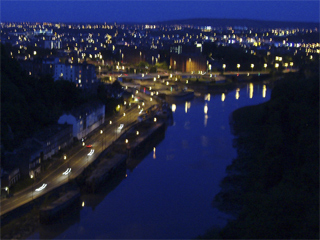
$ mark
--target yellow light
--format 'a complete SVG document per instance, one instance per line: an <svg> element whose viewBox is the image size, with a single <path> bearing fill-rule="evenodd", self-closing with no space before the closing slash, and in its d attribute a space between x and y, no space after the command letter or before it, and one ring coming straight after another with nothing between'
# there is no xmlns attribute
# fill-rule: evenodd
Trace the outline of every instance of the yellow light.
<svg viewBox="0 0 320 240"><path fill-rule="evenodd" d="M251 68L254 68L254 64L251 64Z"/></svg>
<svg viewBox="0 0 320 240"><path fill-rule="evenodd" d="M127 140L126 138L125 143L128 143L128 139Z"/></svg>
<svg viewBox="0 0 320 240"><path fill-rule="evenodd" d="M204 107L204 113L207 114L208 110L207 102Z"/></svg>
<svg viewBox="0 0 320 240"><path fill-rule="evenodd" d="M275 65L275 68L278 68L279 66L279 64L277 62Z"/></svg>
<svg viewBox="0 0 320 240"><path fill-rule="evenodd" d="M237 88L235 97L236 99L237 100L238 100L240 96L239 93L240 89L238 88Z"/></svg>
<svg viewBox="0 0 320 240"><path fill-rule="evenodd" d="M249 95L250 100L253 96L254 87L252 83L249 84L249 90L250 88L249 92L250 90Z"/></svg>
<svg viewBox="0 0 320 240"><path fill-rule="evenodd" d="M104 133L103 132L103 130L100 130L100 134Z"/></svg>
<svg viewBox="0 0 320 240"><path fill-rule="evenodd" d="M156 154L155 156L156 148L154 146L153 151L153 159L156 159Z"/></svg>
<svg viewBox="0 0 320 240"><path fill-rule="evenodd" d="M225 100L225 93L222 93L221 97L221 101L224 102Z"/></svg>
<svg viewBox="0 0 320 240"><path fill-rule="evenodd" d="M84 207L85 206L85 202L83 201L82 203L82 207Z"/></svg>
<svg viewBox="0 0 320 240"><path fill-rule="evenodd" d="M226 68L226 64L223 64L222 68L223 66L224 70Z"/></svg>
<svg viewBox="0 0 320 240"><path fill-rule="evenodd" d="M111 119L109 123L110 123L111 126L112 122Z"/></svg>
<svg viewBox="0 0 320 240"><path fill-rule="evenodd" d="M126 116L126 113L123 113L123 116Z"/></svg>
<svg viewBox="0 0 320 240"><path fill-rule="evenodd" d="M157 118L154 118L154 122L157 122Z"/></svg>
<svg viewBox="0 0 320 240"><path fill-rule="evenodd" d="M139 135L139 131L136 131L136 135Z"/></svg>
<svg viewBox="0 0 320 240"><path fill-rule="evenodd" d="M266 92L267 90L266 85L263 85L262 96L264 99L266 96Z"/></svg>

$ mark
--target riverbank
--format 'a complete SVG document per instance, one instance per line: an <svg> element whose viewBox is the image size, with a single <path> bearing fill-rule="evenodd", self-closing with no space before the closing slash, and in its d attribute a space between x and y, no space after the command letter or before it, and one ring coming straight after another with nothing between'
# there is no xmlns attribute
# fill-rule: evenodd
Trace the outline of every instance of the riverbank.
<svg viewBox="0 0 320 240"><path fill-rule="evenodd" d="M213 201L213 205L222 211L233 214L236 219L229 222L220 234L220 238L229 239L318 239L319 235L319 125L319 76L307 79L299 78L288 78L280 82L274 87L270 101L259 105L241 108L234 111L230 117L231 129L235 137L234 142L238 155L227 168L228 174L221 182L221 189Z"/></svg>

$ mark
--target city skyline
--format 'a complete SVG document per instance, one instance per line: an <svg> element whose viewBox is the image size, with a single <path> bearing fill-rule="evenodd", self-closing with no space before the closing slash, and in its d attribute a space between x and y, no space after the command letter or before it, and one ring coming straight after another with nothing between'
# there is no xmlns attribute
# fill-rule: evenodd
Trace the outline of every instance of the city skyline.
<svg viewBox="0 0 320 240"><path fill-rule="evenodd" d="M102 0L98 1L94 0L88 1L7 1L1 1L1 22L109 22L136 23L149 23L172 20L199 18L234 19L245 19L275 21L300 22L319 22L319 1L244 1L240 0L234 1L185 1L181 0L171 1L156 1L148 0L138 1L134 0L118 1L111 0L107 1Z"/></svg>

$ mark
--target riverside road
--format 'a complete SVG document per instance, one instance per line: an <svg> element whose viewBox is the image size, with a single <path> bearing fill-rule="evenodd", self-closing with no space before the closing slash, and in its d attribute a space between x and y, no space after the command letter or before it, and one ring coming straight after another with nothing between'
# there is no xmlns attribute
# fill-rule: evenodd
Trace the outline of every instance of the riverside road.
<svg viewBox="0 0 320 240"><path fill-rule="evenodd" d="M78 176L84 169L89 164L98 157L101 152L106 148L129 127L129 125L136 121L139 115L138 105L132 104L131 108L126 109L110 119L106 119L104 125L96 129L94 134L87 139L84 146L76 146L66 151L66 159L64 162L54 169L48 169L41 178L35 180L34 184L24 189L19 192L15 193L13 197L6 199L1 199L1 216L6 213L33 200L34 199L41 196L62 185L69 181L70 179ZM145 94L139 93L138 96L145 100L144 110L150 107L156 102L147 101L151 98L147 98ZM71 168L71 172L66 175L62 174L69 168ZM43 190L37 191L42 186L46 186ZM120 124L124 124L124 128L119 129ZM87 148L86 144L92 145L92 148ZM90 156L90 151L94 153Z"/></svg>

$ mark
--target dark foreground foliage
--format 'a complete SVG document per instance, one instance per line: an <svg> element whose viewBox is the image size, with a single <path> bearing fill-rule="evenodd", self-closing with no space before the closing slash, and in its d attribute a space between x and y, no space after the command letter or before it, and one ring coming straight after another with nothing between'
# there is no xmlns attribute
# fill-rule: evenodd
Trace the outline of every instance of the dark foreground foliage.
<svg viewBox="0 0 320 240"><path fill-rule="evenodd" d="M57 122L60 115L65 111L67 111L88 101L80 89L76 87L74 83L64 80L54 81L51 75L43 76L37 78L30 76L22 70L18 62L9 56L6 48L1 43L1 134L1 142L3 149L11 151L21 143L24 139L29 137L31 134Z"/></svg>
<svg viewBox="0 0 320 240"><path fill-rule="evenodd" d="M263 104L241 108L233 112L230 123L235 137L234 144L239 155L227 169L227 175L221 183L221 190L214 199L213 205L223 211L233 214L237 219L230 221L220 233L220 238L262 239L319 239L319 71L310 78L301 75L279 82L272 91L271 100Z"/></svg>

